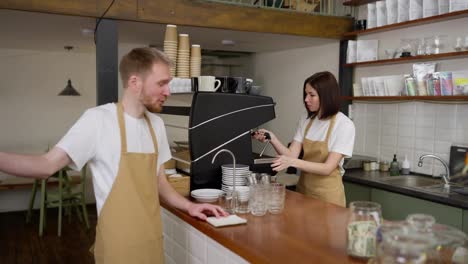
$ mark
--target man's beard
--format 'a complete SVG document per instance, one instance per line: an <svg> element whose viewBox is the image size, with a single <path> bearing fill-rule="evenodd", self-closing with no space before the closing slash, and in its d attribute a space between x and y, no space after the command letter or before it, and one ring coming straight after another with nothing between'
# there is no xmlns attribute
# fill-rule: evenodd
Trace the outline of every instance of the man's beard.
<svg viewBox="0 0 468 264"><path fill-rule="evenodd" d="M149 112L154 113L158 113L162 112L163 108L163 106L150 104L144 104L144 105Z"/></svg>

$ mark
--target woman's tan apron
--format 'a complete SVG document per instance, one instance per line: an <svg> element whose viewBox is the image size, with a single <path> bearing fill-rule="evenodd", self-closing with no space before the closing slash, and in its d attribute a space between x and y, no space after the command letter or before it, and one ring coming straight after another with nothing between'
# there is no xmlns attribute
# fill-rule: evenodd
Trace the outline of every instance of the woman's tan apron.
<svg viewBox="0 0 468 264"><path fill-rule="evenodd" d="M122 106L120 102L117 106L117 110L121 141L121 155L118 173L116 179L100 213L96 230L96 238L94 251L96 264L107 263L111 264L120 263L164 263L162 231L156 169L157 165L158 149L157 141L149 119L145 114L145 119L148 125L154 145L155 153L131 153L127 152L126 132Z"/></svg>
<svg viewBox="0 0 468 264"><path fill-rule="evenodd" d="M311 197L345 207L346 203L343 182L338 167L333 170L331 174L327 176L312 173L302 172L297 187L299 192ZM326 161L329 154L328 149L328 143L330 135L335 123L336 115L331 118L329 127L326 136L325 141L312 141L305 138L315 118L312 118L306 128L304 135L303 149L304 153L303 160L311 162L323 163Z"/></svg>

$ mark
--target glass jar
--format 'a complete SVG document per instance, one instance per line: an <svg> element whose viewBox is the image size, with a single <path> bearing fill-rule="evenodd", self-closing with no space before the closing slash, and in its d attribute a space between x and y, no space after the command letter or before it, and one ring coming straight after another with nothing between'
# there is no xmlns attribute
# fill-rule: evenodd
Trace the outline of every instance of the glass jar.
<svg viewBox="0 0 468 264"><path fill-rule="evenodd" d="M348 220L347 231L347 254L359 258L370 258L376 256L376 241L377 229L381 223L381 207L378 203L365 201L356 201L350 203L350 209L351 213Z"/></svg>
<svg viewBox="0 0 468 264"><path fill-rule="evenodd" d="M384 236L380 246L376 257L372 263L386 264L395 263L412 263L417 264L440 263L434 248L435 244L435 240L429 236L424 234L420 234L411 229L397 229L389 232Z"/></svg>
<svg viewBox="0 0 468 264"><path fill-rule="evenodd" d="M389 170L389 163L386 161L381 161L380 164L380 171L385 172Z"/></svg>
<svg viewBox="0 0 468 264"><path fill-rule="evenodd" d="M363 170L366 171L371 171L371 161L367 160L365 161L363 161Z"/></svg>
<svg viewBox="0 0 468 264"><path fill-rule="evenodd" d="M468 263L468 236L463 232L450 226L440 224L436 224L435 218L433 216L425 214L410 214L406 219L409 226L415 233L426 236L433 240L434 245L433 246L436 256L432 258L435 259L441 263Z"/></svg>

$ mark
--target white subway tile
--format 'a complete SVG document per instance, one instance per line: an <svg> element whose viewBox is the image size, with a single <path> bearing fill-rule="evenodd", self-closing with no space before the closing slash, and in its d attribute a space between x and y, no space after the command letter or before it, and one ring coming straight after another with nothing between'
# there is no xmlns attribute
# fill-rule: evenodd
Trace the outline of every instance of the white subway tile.
<svg viewBox="0 0 468 264"><path fill-rule="evenodd" d="M167 255L165 255L165 263L168 264L176 264L172 258Z"/></svg>
<svg viewBox="0 0 468 264"><path fill-rule="evenodd" d="M415 129L416 128L412 125L402 125L404 126L399 126L398 131L398 136L403 137L414 137Z"/></svg>
<svg viewBox="0 0 468 264"><path fill-rule="evenodd" d="M414 114L416 110L415 104L411 102L407 103L400 103L399 106L398 114L400 119L403 117L412 116L414 116Z"/></svg>
<svg viewBox="0 0 468 264"><path fill-rule="evenodd" d="M385 125L397 126L398 122L398 115L395 113L389 113L384 111L386 110L383 110L380 117L381 123Z"/></svg>
<svg viewBox="0 0 468 264"><path fill-rule="evenodd" d="M247 264L250 263L246 261L246 260L230 251L225 255L227 255L228 263L231 264Z"/></svg>
<svg viewBox="0 0 468 264"><path fill-rule="evenodd" d="M415 138L418 139L428 139L432 141L433 141L435 137L435 129L432 127L428 128L422 127L416 127L415 132Z"/></svg>
<svg viewBox="0 0 468 264"><path fill-rule="evenodd" d="M454 128L436 128L435 131L435 140L446 141L452 141L455 139L455 135L456 133Z"/></svg>
<svg viewBox="0 0 468 264"><path fill-rule="evenodd" d="M173 257L174 251L174 243L170 237L166 235L163 236L163 240L164 246L163 244L164 252L171 257Z"/></svg>
<svg viewBox="0 0 468 264"><path fill-rule="evenodd" d="M196 257L190 254L188 254L188 263L191 264L202 264L207 262L205 262L199 261L201 260Z"/></svg>
<svg viewBox="0 0 468 264"><path fill-rule="evenodd" d="M434 117L417 117L415 120L415 126L421 128L434 128L434 124L435 120Z"/></svg>
<svg viewBox="0 0 468 264"><path fill-rule="evenodd" d="M398 139L398 149L413 149L414 145L414 138L412 137L399 136Z"/></svg>
<svg viewBox="0 0 468 264"><path fill-rule="evenodd" d="M206 245L207 251L206 249L207 257L207 263L210 264L223 264L227 263L226 254L227 249L221 247L218 243L211 239L207 237L206 241Z"/></svg>
<svg viewBox="0 0 468 264"><path fill-rule="evenodd" d="M397 137L395 136L382 136L381 139L381 150L384 147L392 147L397 145Z"/></svg>
<svg viewBox="0 0 468 264"><path fill-rule="evenodd" d="M370 104L367 106L367 110L366 112L368 120L371 120L376 121L380 120L380 113L381 105L377 104Z"/></svg>
<svg viewBox="0 0 468 264"><path fill-rule="evenodd" d="M188 240L188 247L190 254L199 259L202 263L206 263L206 245L205 236L198 231L190 230Z"/></svg>
<svg viewBox="0 0 468 264"><path fill-rule="evenodd" d="M163 214L162 215L163 233L168 235L170 237L174 236L173 235L173 221L168 214L165 213Z"/></svg>
<svg viewBox="0 0 468 264"><path fill-rule="evenodd" d="M182 220L178 219L176 219L176 220L173 227L173 238L176 243L185 249L187 248L187 243L188 231L186 227L186 225Z"/></svg>
<svg viewBox="0 0 468 264"><path fill-rule="evenodd" d="M436 118L435 123L436 127L441 128L455 128L456 126L456 105L448 105L438 104L435 106L436 112Z"/></svg>
<svg viewBox="0 0 468 264"><path fill-rule="evenodd" d="M396 152L396 143L395 145L387 147L388 146L382 146L381 150L380 151L380 160L390 161L389 162L393 159L393 156Z"/></svg>
<svg viewBox="0 0 468 264"><path fill-rule="evenodd" d="M456 129L455 132L455 142L460 143L468 143L468 129Z"/></svg>
<svg viewBox="0 0 468 264"><path fill-rule="evenodd" d="M431 140L427 139L416 138L415 141L414 149L417 151L432 153L434 152L434 142L431 138Z"/></svg>
<svg viewBox="0 0 468 264"><path fill-rule="evenodd" d="M436 153L436 155L443 155L447 157L449 156L450 150L452 143L448 141L442 141L436 140L434 146L434 153ZM448 160L447 158L446 160Z"/></svg>
<svg viewBox="0 0 468 264"><path fill-rule="evenodd" d="M187 264L188 258L186 249L175 243L174 246L173 259L176 264Z"/></svg>
<svg viewBox="0 0 468 264"><path fill-rule="evenodd" d="M382 128L381 133L382 135L391 136L396 136L398 133L398 126L392 125L383 125Z"/></svg>

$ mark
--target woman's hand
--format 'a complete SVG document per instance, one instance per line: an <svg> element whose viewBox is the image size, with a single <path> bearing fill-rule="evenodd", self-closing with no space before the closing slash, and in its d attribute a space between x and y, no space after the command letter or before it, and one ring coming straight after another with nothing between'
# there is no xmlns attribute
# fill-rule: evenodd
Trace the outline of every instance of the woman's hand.
<svg viewBox="0 0 468 264"><path fill-rule="evenodd" d="M272 132L265 129L260 129L256 131L255 131L252 136L255 139L261 142L266 142L267 140L266 132L267 133L268 133L270 137L270 141L271 141L275 138L276 140L276 137Z"/></svg>
<svg viewBox="0 0 468 264"><path fill-rule="evenodd" d="M271 165L273 171L281 171L286 169L289 167L294 167L294 161L297 159L289 157L285 155L281 155L276 158Z"/></svg>

